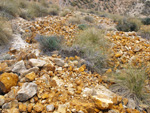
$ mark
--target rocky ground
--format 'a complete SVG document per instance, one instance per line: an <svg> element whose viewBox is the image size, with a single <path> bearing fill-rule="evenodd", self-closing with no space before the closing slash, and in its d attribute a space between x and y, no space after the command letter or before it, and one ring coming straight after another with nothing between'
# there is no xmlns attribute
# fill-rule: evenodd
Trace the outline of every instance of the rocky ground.
<svg viewBox="0 0 150 113"><path fill-rule="evenodd" d="M75 33L81 32L77 29L77 25L72 25L66 21L75 14L71 13L64 17L52 16L48 16L43 18L39 18L34 21L27 21L20 18L13 20L12 23L16 25L16 34L13 36L15 37L7 54L10 58L5 58L5 60L1 60L0 65L0 113L29 113L27 112L36 113L103 113L146 113L150 112L144 109L146 108L137 106L134 102L129 99L123 97L114 93L108 89L114 82L108 80L106 76L91 72L87 69L83 59L78 56L68 57L65 58L60 56L57 51L53 52L51 56L41 55L37 44L35 40L36 34L50 35L52 34L63 35L66 40L66 45L70 46L73 41ZM150 57L150 45L149 41L140 37L134 32L127 32L111 31L107 33L106 38L112 42L112 46L110 49L110 54L109 63L110 67L114 67L107 70L106 73L109 73L113 71L120 70L128 65L126 64L131 63L140 66L144 63L147 67L147 69L150 69L149 65ZM109 19L101 17L94 15L89 15L94 17L94 22L97 26L101 24L101 27L106 29L110 28L114 29L115 24ZM148 93L150 90L149 86L150 82L148 79L146 85ZM22 40L24 32L32 35L28 36L24 36L27 39Z"/></svg>

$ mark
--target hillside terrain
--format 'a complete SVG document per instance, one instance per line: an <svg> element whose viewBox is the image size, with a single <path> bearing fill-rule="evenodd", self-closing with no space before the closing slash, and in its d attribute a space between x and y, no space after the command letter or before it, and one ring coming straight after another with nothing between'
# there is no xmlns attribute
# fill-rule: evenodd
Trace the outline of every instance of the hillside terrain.
<svg viewBox="0 0 150 113"><path fill-rule="evenodd" d="M150 113L150 30L150 21L148 9L147 10L143 9L150 6L144 4L147 1L128 0L124 1L114 0L78 0L74 1L68 0L63 1L57 0L42 1L38 2L33 1L11 0L13 1L3 0L0 3L0 113ZM127 14L132 16L123 16L118 14ZM135 14L140 16L138 17L131 17ZM148 15L141 18L141 14ZM88 9L87 11L83 9Z"/></svg>
<svg viewBox="0 0 150 113"><path fill-rule="evenodd" d="M109 13L118 14L134 16L145 15L150 15L150 1L146 0L62 0L60 3L60 0L55 0L50 2L55 3L61 5L67 6L67 5L69 6L70 5L77 8L86 9L92 9L98 11L104 11Z"/></svg>

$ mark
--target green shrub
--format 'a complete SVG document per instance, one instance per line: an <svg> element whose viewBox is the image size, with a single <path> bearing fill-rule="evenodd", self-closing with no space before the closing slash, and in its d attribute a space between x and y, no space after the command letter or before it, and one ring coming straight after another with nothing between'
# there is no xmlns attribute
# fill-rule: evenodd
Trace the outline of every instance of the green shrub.
<svg viewBox="0 0 150 113"><path fill-rule="evenodd" d="M119 20L117 26L116 25L117 30L122 31L128 32L131 31L138 31L139 30L141 25L141 21L137 19L131 18L126 19L128 18L124 18L123 20Z"/></svg>
<svg viewBox="0 0 150 113"><path fill-rule="evenodd" d="M143 25L145 26L142 26L140 30L138 32L139 35L143 37L142 38L150 39L150 25L146 26L148 25Z"/></svg>
<svg viewBox="0 0 150 113"><path fill-rule="evenodd" d="M48 49L48 51L59 50L60 49L61 41L59 37L57 36L47 36L39 35L41 36L37 36L36 40L40 43L40 47L43 51L47 51Z"/></svg>
<svg viewBox="0 0 150 113"><path fill-rule="evenodd" d="M0 45L4 45L9 43L12 35L12 32L10 23L5 20L5 19L0 17Z"/></svg>
<svg viewBox="0 0 150 113"><path fill-rule="evenodd" d="M42 4L36 3L32 3L27 10L28 10L28 12L31 18L32 16L32 18L35 17L40 17L48 15L48 9L41 5Z"/></svg>
<svg viewBox="0 0 150 113"><path fill-rule="evenodd" d="M88 28L88 25L84 24L80 24L79 26L78 24L78 28L81 30L84 30Z"/></svg>
<svg viewBox="0 0 150 113"><path fill-rule="evenodd" d="M15 17L15 16L19 15L20 11L19 3L17 1L13 0L1 0L0 4L0 8L2 12L3 11Z"/></svg>
<svg viewBox="0 0 150 113"><path fill-rule="evenodd" d="M150 25L150 18L147 17L147 18L142 19L142 23L145 25Z"/></svg>
<svg viewBox="0 0 150 113"><path fill-rule="evenodd" d="M49 14L55 16L55 15L59 15L59 10L56 8L50 8L49 10Z"/></svg>
<svg viewBox="0 0 150 113"><path fill-rule="evenodd" d="M124 70L123 72L113 74L113 76L115 79L116 84L114 85L114 87L112 86L114 90L118 90L119 92L119 89L123 89L122 90L124 89L125 93L124 91L123 94L125 97L135 96L130 98L135 98L137 102L138 101L145 101L145 100L147 96L147 94L145 92L145 81L147 78L147 77L146 73L144 69L140 69L134 68L129 66L129 68ZM118 89L115 87L115 86L116 86L118 85L121 87Z"/></svg>
<svg viewBox="0 0 150 113"><path fill-rule="evenodd" d="M103 72L100 70L106 66L106 62L107 56L106 51L109 46L108 47L108 42L104 37L104 32L103 30L99 30L94 28L90 28L88 29L87 29L83 31L79 34L77 35L75 39L76 39L72 46L72 47L69 47L69 50L71 54L74 55L73 53L74 53L82 58L86 60L88 68L93 70L99 73ZM62 50L66 53L67 50ZM72 48L72 50L70 50L71 48Z"/></svg>
<svg viewBox="0 0 150 113"><path fill-rule="evenodd" d="M94 18L91 16L86 16L84 19L88 22L93 23L94 22Z"/></svg>
<svg viewBox="0 0 150 113"><path fill-rule="evenodd" d="M81 24L82 23L82 19L78 16L74 17L70 17L68 20L69 23L74 24Z"/></svg>
<svg viewBox="0 0 150 113"><path fill-rule="evenodd" d="M70 14L70 10L68 9L63 10L60 14L60 16L65 17L69 12Z"/></svg>

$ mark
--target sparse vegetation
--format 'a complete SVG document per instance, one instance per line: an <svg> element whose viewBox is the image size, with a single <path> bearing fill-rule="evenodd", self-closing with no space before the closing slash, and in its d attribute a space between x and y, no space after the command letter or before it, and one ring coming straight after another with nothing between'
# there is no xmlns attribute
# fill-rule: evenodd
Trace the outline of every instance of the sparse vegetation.
<svg viewBox="0 0 150 113"><path fill-rule="evenodd" d="M147 17L147 18L142 19L142 23L145 25L150 25L150 18Z"/></svg>
<svg viewBox="0 0 150 113"><path fill-rule="evenodd" d="M129 66L129 68L124 70L123 72L113 74L113 76L115 79L116 84L113 87L112 85L112 90L115 92L117 92L125 97L129 98L133 98L137 100L135 101L145 101L145 100L147 96L145 92L145 81L147 78L147 77L146 73L144 69L139 69L132 67ZM119 90L120 88L120 91L126 91L124 92L118 92ZM117 86L119 87L116 87Z"/></svg>
<svg viewBox="0 0 150 113"><path fill-rule="evenodd" d="M11 26L9 23L10 22L7 22L4 18L0 17L0 45L4 45L9 43L10 42L12 33Z"/></svg>
<svg viewBox="0 0 150 113"><path fill-rule="evenodd" d="M64 9L60 14L60 16L64 16L63 17L70 13L70 10L68 9Z"/></svg>
<svg viewBox="0 0 150 113"><path fill-rule="evenodd" d="M119 31L123 31L127 32L132 31L137 31L141 28L140 27L142 24L140 20L135 18L124 18L120 20L119 19L117 26L116 26Z"/></svg>
<svg viewBox="0 0 150 113"><path fill-rule="evenodd" d="M88 25L86 24L82 24L78 25L78 27L80 30L84 30L88 28Z"/></svg>
<svg viewBox="0 0 150 113"><path fill-rule="evenodd" d="M145 24L144 26L142 26L140 30L139 29L138 34L142 36L142 38L150 39L150 25L146 26Z"/></svg>
<svg viewBox="0 0 150 113"><path fill-rule="evenodd" d="M61 42L59 37L57 36L47 36L39 35L39 37L38 35L36 39L40 44L40 48L44 51L51 51L60 49L60 46Z"/></svg>
<svg viewBox="0 0 150 113"><path fill-rule="evenodd" d="M91 16L87 16L84 18L87 22L94 23L94 18Z"/></svg>
<svg viewBox="0 0 150 113"><path fill-rule="evenodd" d="M102 30L99 30L95 28L91 28L87 29L82 32L76 36L76 40L72 46L68 48L73 50L67 50L70 51L71 55L73 55L73 53L77 53L75 54L78 55L83 58L87 61L87 65L89 68L90 69L100 73L102 72L101 69L105 67L107 65L106 62L107 57L106 50L107 50L109 46L108 47L108 42L104 37L104 33L106 33ZM63 51L65 51L64 49Z"/></svg>

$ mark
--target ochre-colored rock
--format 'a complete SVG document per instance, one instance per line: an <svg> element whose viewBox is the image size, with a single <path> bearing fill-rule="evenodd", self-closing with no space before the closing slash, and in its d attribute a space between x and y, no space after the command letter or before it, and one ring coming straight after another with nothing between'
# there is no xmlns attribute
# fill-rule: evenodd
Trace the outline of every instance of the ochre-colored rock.
<svg viewBox="0 0 150 113"><path fill-rule="evenodd" d="M19 111L21 112L25 112L27 110L27 106L25 104L21 103L19 105Z"/></svg>
<svg viewBox="0 0 150 113"><path fill-rule="evenodd" d="M28 104L27 109L28 112L31 112L33 108L33 103L29 103L31 104Z"/></svg>
<svg viewBox="0 0 150 113"><path fill-rule="evenodd" d="M33 81L35 79L36 75L34 72L32 72L24 76L30 81Z"/></svg>
<svg viewBox="0 0 150 113"><path fill-rule="evenodd" d="M38 103L33 107L34 111L35 111L39 113L43 111L44 110L44 106L42 104Z"/></svg>
<svg viewBox="0 0 150 113"><path fill-rule="evenodd" d="M112 108L113 104L113 103L110 98L103 96L105 97L101 97L93 96L93 99L95 104L100 110L104 110Z"/></svg>
<svg viewBox="0 0 150 113"><path fill-rule="evenodd" d="M0 75L0 85L1 83L0 87L5 94L6 92L7 94L8 90L9 92L12 86L16 86L18 81L18 75L11 73L4 73Z"/></svg>

